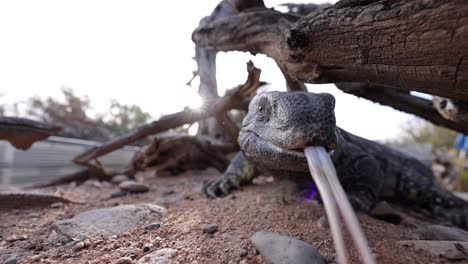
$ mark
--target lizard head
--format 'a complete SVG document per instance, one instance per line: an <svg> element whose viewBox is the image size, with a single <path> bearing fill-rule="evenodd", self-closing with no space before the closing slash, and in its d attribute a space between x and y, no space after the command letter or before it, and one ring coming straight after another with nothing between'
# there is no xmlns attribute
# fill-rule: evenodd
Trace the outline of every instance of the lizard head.
<svg viewBox="0 0 468 264"><path fill-rule="evenodd" d="M335 99L331 94L318 94L303 92L266 92L255 96L250 103L248 113L244 119L238 140L241 148L245 155L254 162L271 169L295 171L302 171L308 167L304 153L304 148L308 146L323 146L329 151L335 150L337 143L337 131L334 113Z"/></svg>

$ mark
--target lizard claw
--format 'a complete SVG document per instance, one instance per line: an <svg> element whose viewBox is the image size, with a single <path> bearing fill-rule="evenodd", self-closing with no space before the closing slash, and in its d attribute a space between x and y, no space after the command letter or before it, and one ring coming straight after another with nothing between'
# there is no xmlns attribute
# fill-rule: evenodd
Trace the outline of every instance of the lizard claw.
<svg viewBox="0 0 468 264"><path fill-rule="evenodd" d="M209 182L203 185L202 192L207 198L215 198L229 195L233 190L238 189L239 189L240 185L238 182L233 179L229 177L222 177L222 178L215 180Z"/></svg>

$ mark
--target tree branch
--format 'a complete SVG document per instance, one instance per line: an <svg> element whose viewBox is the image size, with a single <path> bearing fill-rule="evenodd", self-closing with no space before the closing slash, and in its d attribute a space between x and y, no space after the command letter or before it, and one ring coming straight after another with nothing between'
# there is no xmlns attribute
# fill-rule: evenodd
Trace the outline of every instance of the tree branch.
<svg viewBox="0 0 468 264"><path fill-rule="evenodd" d="M106 142L100 146L89 150L81 154L74 158L74 162L82 165L118 149L150 135L159 133L169 129L192 123L217 114L222 113L239 106L242 102L244 98L252 94L262 83L259 81L261 70L254 67L253 62L247 63L248 78L246 83L235 88L224 97L207 102L201 109L193 110L189 109L179 112L161 117L160 119L121 136Z"/></svg>
<svg viewBox="0 0 468 264"><path fill-rule="evenodd" d="M468 134L468 123L449 120L440 115L433 105L433 101L410 95L408 92L375 85L362 83L336 83L337 88L344 92L382 104L407 113L410 113L429 121L436 125L441 126L458 131L463 133Z"/></svg>

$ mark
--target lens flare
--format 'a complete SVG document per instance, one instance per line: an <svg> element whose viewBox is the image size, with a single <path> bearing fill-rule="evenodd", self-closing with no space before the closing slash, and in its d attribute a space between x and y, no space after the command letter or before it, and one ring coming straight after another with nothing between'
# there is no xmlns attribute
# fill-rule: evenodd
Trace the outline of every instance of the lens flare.
<svg viewBox="0 0 468 264"><path fill-rule="evenodd" d="M201 97L197 94L191 95L188 101L188 107L191 109L195 109L193 110L200 109L203 105L203 101Z"/></svg>

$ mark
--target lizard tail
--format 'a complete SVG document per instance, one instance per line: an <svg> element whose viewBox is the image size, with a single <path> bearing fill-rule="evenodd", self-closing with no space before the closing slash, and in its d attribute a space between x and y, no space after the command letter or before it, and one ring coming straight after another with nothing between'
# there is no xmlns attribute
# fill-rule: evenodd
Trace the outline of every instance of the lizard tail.
<svg viewBox="0 0 468 264"><path fill-rule="evenodd" d="M440 218L446 221L450 221L454 225L464 229L468 231L468 202L456 196L451 192L431 182L425 184L417 183L407 179L400 183L398 190L400 198L412 204L427 210L435 217Z"/></svg>

